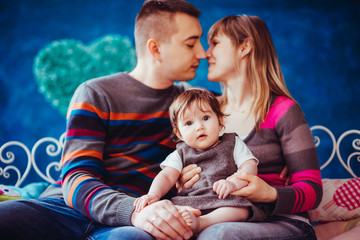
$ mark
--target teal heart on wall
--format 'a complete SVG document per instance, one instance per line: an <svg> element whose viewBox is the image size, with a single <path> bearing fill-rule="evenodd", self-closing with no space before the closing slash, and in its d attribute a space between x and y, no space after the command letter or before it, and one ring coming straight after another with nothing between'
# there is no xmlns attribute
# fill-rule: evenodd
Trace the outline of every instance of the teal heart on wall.
<svg viewBox="0 0 360 240"><path fill-rule="evenodd" d="M80 41L72 39L66 39L54 41L39 51L34 60L33 70L36 81L39 87L39 91L44 95L46 100L60 112L64 116L66 116L67 109L72 96L77 87L83 82L90 79L118 72L132 70L136 64L136 57L135 50L129 38L118 35L107 35L98 39L87 45Z"/></svg>

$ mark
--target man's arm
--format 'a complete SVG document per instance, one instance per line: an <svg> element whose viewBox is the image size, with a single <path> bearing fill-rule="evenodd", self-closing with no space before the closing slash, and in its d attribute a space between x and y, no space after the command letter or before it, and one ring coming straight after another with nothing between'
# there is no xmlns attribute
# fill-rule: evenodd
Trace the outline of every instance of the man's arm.
<svg viewBox="0 0 360 240"><path fill-rule="evenodd" d="M123 193L116 191L104 184L101 179L104 169L103 161L104 161L103 153L107 134L107 129L106 122L108 121L109 115L105 108L100 109L98 106L105 106L106 100L87 85L84 84L79 87L75 93L69 108L67 120L67 130L63 156L62 161L62 189L65 202L71 207L97 222L112 226L131 225L130 218L133 210L132 205L134 198L130 197Z"/></svg>
<svg viewBox="0 0 360 240"><path fill-rule="evenodd" d="M162 105L155 102L152 107L146 105L147 109L155 107L150 126L147 120L151 113L143 115L137 113L133 105L126 104L127 111L122 111L123 103L128 99L127 92L120 95L117 89L104 89L91 85L83 84L75 93L71 103L68 115L67 134L62 163L63 167L62 174L62 185L63 195L68 205L97 222L112 226L133 225L151 234L158 239L164 239L168 237L174 239L179 236L183 238L190 237L192 233L179 215L175 206L169 200L163 200L148 206L139 213L134 212L133 204L136 198L127 195L127 192L144 192L159 165L155 160L166 156L169 152L163 150L169 148L165 133L171 125L165 120L167 106L163 99L157 99ZM120 83L117 75L115 81L102 83L107 86ZM140 144L133 145L134 140L139 140ZM141 156L151 156L142 161ZM116 88L124 89L124 84ZM121 191L116 191L112 188L121 189ZM157 221L151 221L155 216ZM124 175L126 180L121 180ZM151 139L147 137L151 134ZM150 144L146 140L151 140Z"/></svg>

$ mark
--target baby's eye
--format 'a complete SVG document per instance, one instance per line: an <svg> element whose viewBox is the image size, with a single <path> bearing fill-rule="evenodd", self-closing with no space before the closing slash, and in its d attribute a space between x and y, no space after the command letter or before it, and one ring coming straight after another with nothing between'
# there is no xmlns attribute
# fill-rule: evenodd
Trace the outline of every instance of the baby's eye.
<svg viewBox="0 0 360 240"><path fill-rule="evenodd" d="M191 126L192 125L192 121L188 121L184 124L187 126Z"/></svg>
<svg viewBox="0 0 360 240"><path fill-rule="evenodd" d="M204 116L203 119L205 121L209 120L210 116Z"/></svg>

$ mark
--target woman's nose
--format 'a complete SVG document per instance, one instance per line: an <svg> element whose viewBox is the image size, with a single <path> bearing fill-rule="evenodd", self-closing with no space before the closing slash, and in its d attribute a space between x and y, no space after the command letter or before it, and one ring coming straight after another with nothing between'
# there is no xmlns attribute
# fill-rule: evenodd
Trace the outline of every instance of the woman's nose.
<svg viewBox="0 0 360 240"><path fill-rule="evenodd" d="M207 59L211 57L211 52L210 48L208 49L207 50L205 53Z"/></svg>

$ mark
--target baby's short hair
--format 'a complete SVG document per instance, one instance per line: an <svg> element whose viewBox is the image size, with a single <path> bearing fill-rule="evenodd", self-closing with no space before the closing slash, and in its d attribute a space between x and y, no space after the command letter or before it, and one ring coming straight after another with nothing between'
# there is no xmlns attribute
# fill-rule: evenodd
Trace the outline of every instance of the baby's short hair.
<svg viewBox="0 0 360 240"><path fill-rule="evenodd" d="M223 119L226 115L222 112L220 104L215 95L209 91L205 89L201 88L192 88L187 90L182 93L177 97L175 99L172 103L169 110L170 118L172 127L174 131L178 131L178 120L184 113L193 103L197 103L200 109L206 104L206 105L210 106L211 110L216 114L219 120L219 125L224 128Z"/></svg>

